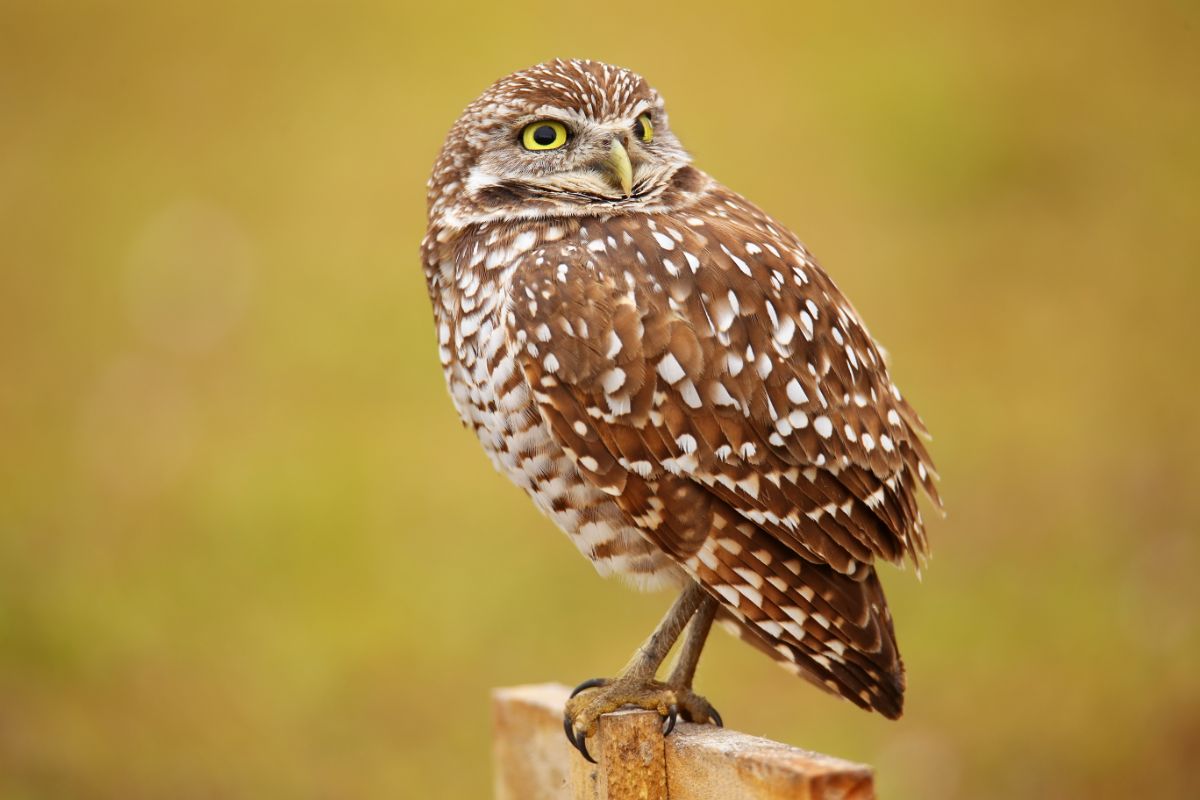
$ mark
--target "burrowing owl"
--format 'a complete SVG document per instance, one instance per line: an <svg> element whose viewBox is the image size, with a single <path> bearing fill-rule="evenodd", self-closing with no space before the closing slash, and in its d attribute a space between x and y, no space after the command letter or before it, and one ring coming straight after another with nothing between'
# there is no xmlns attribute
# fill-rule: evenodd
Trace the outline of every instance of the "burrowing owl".
<svg viewBox="0 0 1200 800"><path fill-rule="evenodd" d="M696 722L720 720L710 704L690 689L696 663L714 616L787 668L830 692L893 719L901 714L905 678L875 560L921 562L927 552L917 485L937 501L922 422L891 381L882 354L852 306L791 231L695 167L672 132L659 94L631 71L592 61L556 60L502 78L469 106L450 131L428 184L429 222L421 253L438 331L440 357L455 405L497 467L527 492L602 573L620 573L641 587L678 586L682 594L657 629L616 679L586 681L565 709L566 734L583 753L599 715L627 703L660 711L668 733L678 713ZM690 620L680 659L664 682L656 679L657 669Z"/></svg>

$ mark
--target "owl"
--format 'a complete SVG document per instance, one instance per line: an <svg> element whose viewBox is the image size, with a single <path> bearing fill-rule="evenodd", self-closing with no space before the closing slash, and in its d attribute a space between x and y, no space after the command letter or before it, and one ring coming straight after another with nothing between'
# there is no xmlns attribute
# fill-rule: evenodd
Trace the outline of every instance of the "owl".
<svg viewBox="0 0 1200 800"><path fill-rule="evenodd" d="M791 230L696 167L671 130L661 95L632 71L593 60L555 60L503 77L466 108L446 138L428 185L428 226L421 251L444 373L455 407L498 469L523 489L598 569L646 589L672 587L680 594L662 621L616 677L582 682L563 712L566 735L584 757L599 716L626 704L659 711L669 734L677 718L721 724L720 715L692 686L697 662L714 619L810 683L890 719L900 716L906 679L875 561L924 563L928 547L917 496L923 492L939 504L923 423L892 382L882 353L851 304ZM666 676L658 677L667 653L682 638L678 658Z"/></svg>

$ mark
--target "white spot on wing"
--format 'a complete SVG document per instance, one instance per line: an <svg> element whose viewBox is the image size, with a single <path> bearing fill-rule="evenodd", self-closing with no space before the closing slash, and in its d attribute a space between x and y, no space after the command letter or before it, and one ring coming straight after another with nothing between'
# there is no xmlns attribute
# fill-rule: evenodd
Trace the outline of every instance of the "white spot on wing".
<svg viewBox="0 0 1200 800"><path fill-rule="evenodd" d="M611 394L617 391L620 387L624 385L626 378L626 372L622 369L617 367L607 371L602 377L601 380L602 387L607 394Z"/></svg>
<svg viewBox="0 0 1200 800"><path fill-rule="evenodd" d="M623 345L622 341L615 331L610 331L609 336L609 346L605 356L611 359L619 353Z"/></svg>
<svg viewBox="0 0 1200 800"><path fill-rule="evenodd" d="M659 362L657 366L657 371L660 376L670 384L674 384L686 376L682 366L672 353L667 353Z"/></svg>

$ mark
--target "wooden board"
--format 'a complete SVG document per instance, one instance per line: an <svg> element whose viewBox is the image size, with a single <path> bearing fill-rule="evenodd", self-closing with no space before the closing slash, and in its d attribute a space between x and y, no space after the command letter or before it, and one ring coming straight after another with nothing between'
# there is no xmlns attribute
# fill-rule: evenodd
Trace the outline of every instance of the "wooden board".
<svg viewBox="0 0 1200 800"><path fill-rule="evenodd" d="M870 800L874 798L873 773L869 767L726 729L680 723L669 737L661 736L661 720L655 712L626 710L602 716L598 734L587 743L599 765L588 764L568 743L562 730L562 711L570 689L557 683L496 689L493 693L495 792L497 800L707 800Z"/></svg>

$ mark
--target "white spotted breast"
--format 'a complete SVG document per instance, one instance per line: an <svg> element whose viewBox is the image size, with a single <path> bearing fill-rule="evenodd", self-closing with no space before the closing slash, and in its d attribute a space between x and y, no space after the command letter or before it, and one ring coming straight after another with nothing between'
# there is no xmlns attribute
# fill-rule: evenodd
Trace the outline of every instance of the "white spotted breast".
<svg viewBox="0 0 1200 800"><path fill-rule="evenodd" d="M544 421L515 357L516 344L508 335L507 319L513 298L513 275L536 245L563 238L562 226L529 223L519 226L484 224L467 228L457 235L431 228L423 247L425 268L438 331L440 357L450 393L462 420L474 430L495 467L530 495L538 508L562 528L602 575L617 574L646 589L682 581L680 567L648 541L609 495L585 480Z"/></svg>

